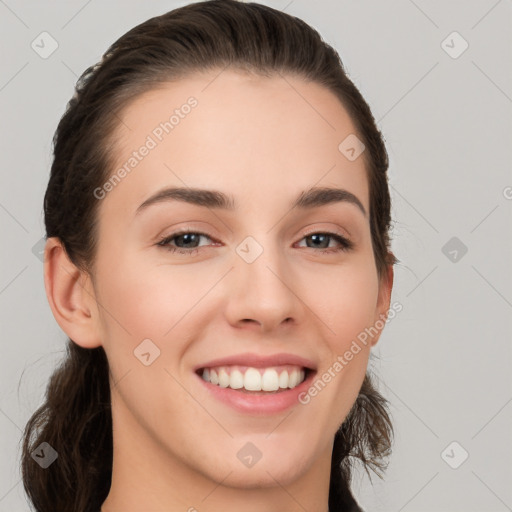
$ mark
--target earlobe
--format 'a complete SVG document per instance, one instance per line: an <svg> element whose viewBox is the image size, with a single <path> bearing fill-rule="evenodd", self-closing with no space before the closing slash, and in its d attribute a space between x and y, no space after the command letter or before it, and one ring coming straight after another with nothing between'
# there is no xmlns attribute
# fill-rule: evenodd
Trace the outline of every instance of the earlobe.
<svg viewBox="0 0 512 512"><path fill-rule="evenodd" d="M97 308L93 290L89 276L75 266L70 260L60 240L54 236L47 239L44 255L44 281L47 298L55 319L63 331L77 344L85 348L95 348L101 345L97 324Z"/></svg>
<svg viewBox="0 0 512 512"><path fill-rule="evenodd" d="M394 269L392 264L388 264L379 284L379 292L376 311L375 322L376 327L384 327L387 319L391 302L391 297L394 278ZM379 340L382 330L383 329L379 328L379 333L373 338L371 343L373 347Z"/></svg>

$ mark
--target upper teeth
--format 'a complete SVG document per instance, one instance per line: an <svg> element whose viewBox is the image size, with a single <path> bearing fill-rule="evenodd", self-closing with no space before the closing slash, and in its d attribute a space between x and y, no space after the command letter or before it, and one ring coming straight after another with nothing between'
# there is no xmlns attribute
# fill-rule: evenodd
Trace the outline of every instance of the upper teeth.
<svg viewBox="0 0 512 512"><path fill-rule="evenodd" d="M213 368L205 368L202 374L202 378L206 381L221 387L229 387L233 389L238 389L243 388L249 391L276 391L280 388L293 388L300 384L305 378L305 371L302 367L288 365L290 366L285 366L266 368L259 368L235 366L224 366Z"/></svg>

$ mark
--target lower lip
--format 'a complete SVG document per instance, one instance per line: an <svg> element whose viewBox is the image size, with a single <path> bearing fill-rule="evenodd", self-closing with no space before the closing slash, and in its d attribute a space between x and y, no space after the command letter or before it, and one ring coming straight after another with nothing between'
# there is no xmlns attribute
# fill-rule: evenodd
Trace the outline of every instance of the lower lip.
<svg viewBox="0 0 512 512"><path fill-rule="evenodd" d="M206 381L199 375L195 374L213 397L239 411L244 413L255 414L269 414L282 412L299 403L298 396L309 388L317 371L310 371L308 377L299 385L294 388L269 394L252 394L246 393L229 388L224 388Z"/></svg>

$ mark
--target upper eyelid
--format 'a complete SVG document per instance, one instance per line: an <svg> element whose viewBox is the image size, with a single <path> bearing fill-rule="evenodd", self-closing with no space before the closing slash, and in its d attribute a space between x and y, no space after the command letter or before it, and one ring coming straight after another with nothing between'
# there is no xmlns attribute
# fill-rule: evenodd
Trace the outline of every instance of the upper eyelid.
<svg viewBox="0 0 512 512"><path fill-rule="evenodd" d="M215 241L215 237L212 236L207 233L197 230L186 230L186 229L182 231L179 230L175 232L168 235L163 236L158 238L158 244L162 243L163 242L171 240L179 236L189 234L198 234L198 235L206 237L213 241Z"/></svg>
<svg viewBox="0 0 512 512"><path fill-rule="evenodd" d="M352 220L352 216L346 219L342 216L341 218L333 218L309 222L299 230L294 232L305 230L303 236L307 236L314 233L332 233L346 238L347 240L358 239L359 228L357 225L354 227L355 233L352 233L350 228ZM216 227L209 227L203 228L199 226L202 224L211 224L208 222L205 223L202 219L197 219L184 222L182 227L176 227L176 232L166 236L176 236L185 233L199 233L214 239L219 240L222 236ZM315 227L310 232L310 226L314 226L320 224L329 224L333 227ZM203 231L203 229L216 233L211 235ZM284 231L288 232L293 228L289 227ZM233 231L228 227L228 229L233 235ZM347 226L339 224L340 223L349 225ZM159 235L157 238L162 239Z"/></svg>
<svg viewBox="0 0 512 512"><path fill-rule="evenodd" d="M301 235L304 237L309 236L313 234L327 234L336 235L346 239L350 241L351 237L346 230L339 230L339 231L332 229L327 228L325 229L321 229L315 228L317 229L308 230Z"/></svg>

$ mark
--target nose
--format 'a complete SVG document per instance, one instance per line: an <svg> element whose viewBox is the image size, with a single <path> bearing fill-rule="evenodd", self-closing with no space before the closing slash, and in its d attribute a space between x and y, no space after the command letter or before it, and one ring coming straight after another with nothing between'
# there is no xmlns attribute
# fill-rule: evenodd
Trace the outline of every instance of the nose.
<svg viewBox="0 0 512 512"><path fill-rule="evenodd" d="M232 326L250 328L265 332L275 330L280 326L296 324L300 321L304 306L300 299L298 291L294 289L294 280L290 266L286 264L285 256L279 248L263 247L263 251L254 261L249 262L237 254L235 258L234 267L229 276L228 301L225 315Z"/></svg>

